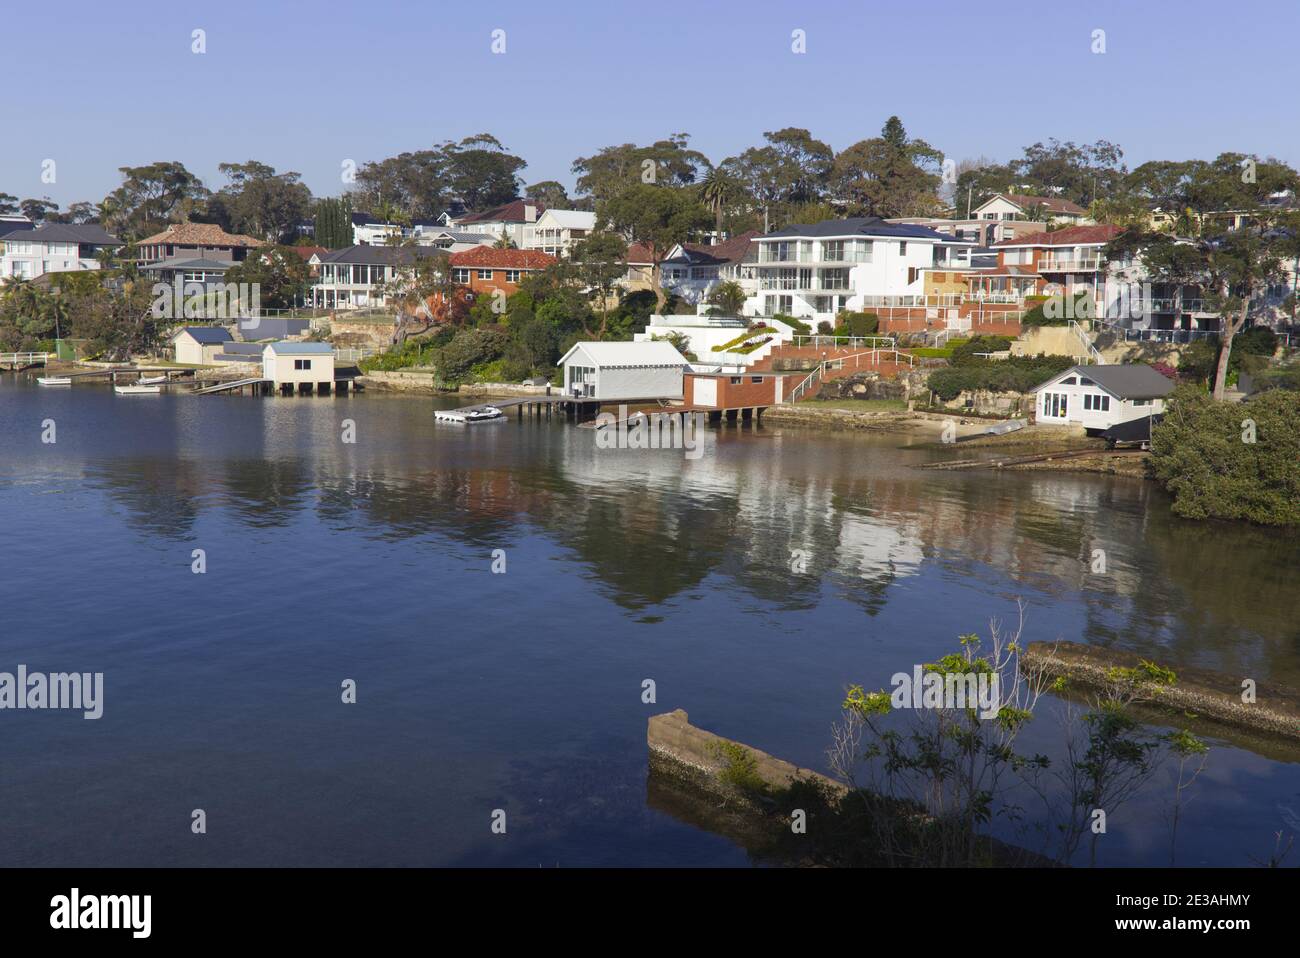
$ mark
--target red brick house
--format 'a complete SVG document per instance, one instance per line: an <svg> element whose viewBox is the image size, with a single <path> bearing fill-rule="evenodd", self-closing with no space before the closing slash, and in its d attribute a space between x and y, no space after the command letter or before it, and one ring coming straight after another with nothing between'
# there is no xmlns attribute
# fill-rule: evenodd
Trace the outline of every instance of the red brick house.
<svg viewBox="0 0 1300 958"><path fill-rule="evenodd" d="M490 294L497 289L501 290L508 296L515 292L521 279L530 272L540 271L557 262L556 257L534 250L504 249L484 246L451 254L450 261L455 281L469 288L472 292Z"/></svg>
<svg viewBox="0 0 1300 958"><path fill-rule="evenodd" d="M727 409L768 407L782 403L788 388L793 388L794 383L787 383L785 372L747 370L743 371L713 372L689 371L684 376L684 405L691 408L723 410Z"/></svg>
<svg viewBox="0 0 1300 958"><path fill-rule="evenodd" d="M997 268L970 271L966 277L972 296L992 301L1019 302L1027 295L1060 293L1072 289L1098 290L1104 283L1108 266L1101 255L1102 248L1122 232L1122 227L1111 225L1086 225L1036 233L999 242L992 247L998 254Z"/></svg>

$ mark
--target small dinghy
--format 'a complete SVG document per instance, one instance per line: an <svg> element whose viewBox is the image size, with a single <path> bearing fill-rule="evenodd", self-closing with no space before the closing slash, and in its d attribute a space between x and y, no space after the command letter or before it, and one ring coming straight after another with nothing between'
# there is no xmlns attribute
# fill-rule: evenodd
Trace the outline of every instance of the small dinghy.
<svg viewBox="0 0 1300 958"><path fill-rule="evenodd" d="M114 387L115 393L122 395L155 395L161 393L161 387L157 385L150 385L133 384L129 385L117 385Z"/></svg>
<svg viewBox="0 0 1300 958"><path fill-rule="evenodd" d="M504 420L504 413L498 408L490 405L468 410L448 410L435 412L435 420L450 422L466 425Z"/></svg>
<svg viewBox="0 0 1300 958"><path fill-rule="evenodd" d="M151 377L138 379L136 385L149 385L164 384L168 382L168 376L165 375Z"/></svg>
<svg viewBox="0 0 1300 958"><path fill-rule="evenodd" d="M69 386L73 384L71 378L67 377L53 376L55 377L38 377L37 381L42 386Z"/></svg>

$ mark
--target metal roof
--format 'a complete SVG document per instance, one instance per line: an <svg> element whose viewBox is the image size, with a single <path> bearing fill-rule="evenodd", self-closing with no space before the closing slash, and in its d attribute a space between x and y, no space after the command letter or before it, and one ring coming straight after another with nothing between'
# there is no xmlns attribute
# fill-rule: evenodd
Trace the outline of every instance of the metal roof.
<svg viewBox="0 0 1300 958"><path fill-rule="evenodd" d="M310 355L333 354L333 346L329 343L307 342L292 342L283 341L266 344L265 350L270 350L279 355Z"/></svg>
<svg viewBox="0 0 1300 958"><path fill-rule="evenodd" d="M1174 390L1174 383L1150 366L1143 364L1077 365L1053 377L1035 388L1036 392L1068 375L1076 373L1089 379L1119 399L1161 398Z"/></svg>
<svg viewBox="0 0 1300 958"><path fill-rule="evenodd" d="M644 342L600 342L588 341L576 343L560 360L562 366L576 351L581 350L599 367L642 367L646 366L687 367L688 362L669 341L660 340Z"/></svg>
<svg viewBox="0 0 1300 958"><path fill-rule="evenodd" d="M187 333L196 341L204 345L217 344L225 344L233 341L233 337L229 331L223 327L184 327L175 334Z"/></svg>

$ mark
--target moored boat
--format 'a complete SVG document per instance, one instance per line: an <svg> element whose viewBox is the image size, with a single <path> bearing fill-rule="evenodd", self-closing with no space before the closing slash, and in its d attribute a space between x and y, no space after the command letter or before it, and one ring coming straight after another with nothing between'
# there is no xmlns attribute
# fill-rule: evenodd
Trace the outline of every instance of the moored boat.
<svg viewBox="0 0 1300 958"><path fill-rule="evenodd" d="M43 386L68 386L72 385L72 380L68 377L55 376L53 377L38 377L37 382Z"/></svg>
<svg viewBox="0 0 1300 958"><path fill-rule="evenodd" d="M132 395L159 394L161 391L161 387L157 385L148 385L132 384L130 385L117 385L114 387L115 393L123 395Z"/></svg>
<svg viewBox="0 0 1300 958"><path fill-rule="evenodd" d="M470 409L446 410L434 412L436 420L467 425L485 422L501 421L505 419L504 413L497 407L489 405Z"/></svg>

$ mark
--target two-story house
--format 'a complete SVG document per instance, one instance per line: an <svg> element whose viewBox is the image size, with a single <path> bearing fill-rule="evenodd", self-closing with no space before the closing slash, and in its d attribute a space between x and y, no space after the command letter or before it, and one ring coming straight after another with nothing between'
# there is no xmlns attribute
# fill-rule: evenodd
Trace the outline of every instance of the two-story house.
<svg viewBox="0 0 1300 958"><path fill-rule="evenodd" d="M0 236L3 255L0 259L0 276L33 279L47 273L100 269L97 257L101 250L118 248L122 243L95 224L46 224L39 227L15 229Z"/></svg>
<svg viewBox="0 0 1300 958"><path fill-rule="evenodd" d="M448 224L454 228L471 232L492 234L496 239L507 238L517 247L525 248L525 231L530 227L534 227L547 209L543 203L530 199L517 199L508 203L482 212L466 214L452 218Z"/></svg>
<svg viewBox="0 0 1300 958"><path fill-rule="evenodd" d="M754 264L758 290L746 307L746 312L763 315L782 314L815 321L832 320L840 311L866 309L924 297L926 271L953 267L974 244L918 225L890 223L878 217L863 217L792 226L753 239L758 251Z"/></svg>
<svg viewBox="0 0 1300 958"><path fill-rule="evenodd" d="M1084 208L1073 202L1062 198L1021 194L1006 193L995 195L973 210L971 214L974 218L984 220L1046 220L1050 223L1073 225L1088 225L1094 222Z"/></svg>
<svg viewBox="0 0 1300 958"><path fill-rule="evenodd" d="M595 229L596 217L593 211L545 209L533 224L524 226L521 248L541 251L552 256L566 255L572 246L586 237Z"/></svg>
<svg viewBox="0 0 1300 958"><path fill-rule="evenodd" d="M435 258L446 251L430 246L357 245L346 248L314 255L307 261L316 274L308 294L313 307L331 309L348 309L382 306L389 302L391 290L401 271L413 265L419 257Z"/></svg>
<svg viewBox="0 0 1300 958"><path fill-rule="evenodd" d="M992 247L999 257L995 267L970 271L966 276L971 298L996 302L1022 303L1027 295L1052 295L1088 291L1098 303L1104 299L1103 291L1109 267L1102 255L1103 247L1123 231L1113 224L1072 227L1003 240Z"/></svg>
<svg viewBox="0 0 1300 958"><path fill-rule="evenodd" d="M556 257L537 250L507 249L482 246L452 254L450 258L454 281L467 287L475 294L490 294L498 290L508 296L514 293L523 277L532 272L543 270L557 261Z"/></svg>

